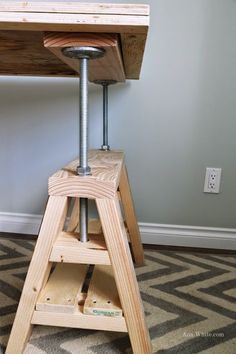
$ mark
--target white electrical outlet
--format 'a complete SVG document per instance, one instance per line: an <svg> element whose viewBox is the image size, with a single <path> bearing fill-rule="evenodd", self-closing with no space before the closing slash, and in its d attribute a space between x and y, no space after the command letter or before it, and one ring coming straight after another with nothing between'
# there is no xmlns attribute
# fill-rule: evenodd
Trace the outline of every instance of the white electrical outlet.
<svg viewBox="0 0 236 354"><path fill-rule="evenodd" d="M220 190L220 185L222 168L208 168L207 166L206 171L204 188L204 192L207 193L214 193L218 194Z"/></svg>

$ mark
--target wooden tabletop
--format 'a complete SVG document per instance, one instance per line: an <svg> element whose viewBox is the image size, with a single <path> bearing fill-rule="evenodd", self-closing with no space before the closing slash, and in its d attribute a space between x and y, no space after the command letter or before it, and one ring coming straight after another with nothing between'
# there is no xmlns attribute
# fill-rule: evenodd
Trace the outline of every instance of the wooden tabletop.
<svg viewBox="0 0 236 354"><path fill-rule="evenodd" d="M61 48L71 43L79 45L91 36L89 43L96 37L97 47L101 39L101 46L107 48L109 56L99 60L92 70L91 81L98 79L114 79L119 82L128 79L139 79L148 29L149 23L149 6L137 4L101 4L74 2L59 3L55 2L8 2L0 1L0 75L25 75L48 76L78 76L78 69L74 64L64 60L61 56ZM103 77L106 69L108 62L110 68L107 72L107 77ZM57 49L53 39L56 35Z"/></svg>

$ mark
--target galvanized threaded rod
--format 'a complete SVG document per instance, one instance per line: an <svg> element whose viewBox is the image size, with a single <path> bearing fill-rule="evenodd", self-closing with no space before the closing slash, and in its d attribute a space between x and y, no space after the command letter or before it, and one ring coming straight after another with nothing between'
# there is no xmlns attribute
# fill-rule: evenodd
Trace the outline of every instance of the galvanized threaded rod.
<svg viewBox="0 0 236 354"><path fill-rule="evenodd" d="M113 84L118 83L114 80L95 80L94 83L97 84L102 85L103 89L103 143L101 146L101 150L108 151L106 150L110 150L110 148L108 140L108 86Z"/></svg>
<svg viewBox="0 0 236 354"><path fill-rule="evenodd" d="M80 157L80 165L77 169L77 173L80 175L87 175L90 173L90 169L88 165L88 58L81 58L80 61L80 153L79 151ZM88 200L85 198L80 198L80 242L88 242Z"/></svg>
<svg viewBox="0 0 236 354"><path fill-rule="evenodd" d="M90 169L88 165L88 58L81 58L80 61L80 154L80 165L77 169L78 175L85 175L90 174Z"/></svg>
<svg viewBox="0 0 236 354"><path fill-rule="evenodd" d="M80 67L80 150L79 154L80 160L80 164L77 168L77 174L80 176L85 176L90 175L91 170L88 164L88 73L89 59L93 59L100 58L106 54L104 50L100 48L88 47L68 47L62 49L62 53L67 57L75 59L79 59ZM88 198L80 198L80 242L88 242Z"/></svg>
<svg viewBox="0 0 236 354"><path fill-rule="evenodd" d="M103 85L103 145L100 147L104 150L109 150L110 148L108 142L108 84L106 83L104 84Z"/></svg>

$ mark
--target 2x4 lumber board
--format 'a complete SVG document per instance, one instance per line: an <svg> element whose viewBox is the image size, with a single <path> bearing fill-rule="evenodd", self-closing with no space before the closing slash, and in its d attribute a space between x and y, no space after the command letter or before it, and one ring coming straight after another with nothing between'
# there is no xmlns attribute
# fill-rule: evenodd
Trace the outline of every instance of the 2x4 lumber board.
<svg viewBox="0 0 236 354"><path fill-rule="evenodd" d="M138 34L122 33L121 36L122 51L126 77L128 79L139 79L141 70L145 47L147 36L147 34Z"/></svg>
<svg viewBox="0 0 236 354"><path fill-rule="evenodd" d="M49 195L55 195L75 197L83 197L92 199L101 198L114 198L116 195L124 159L124 153L119 151L112 151L106 152L98 150L89 151L89 165L91 168L91 176L78 176L76 173L76 168L79 164L79 160L74 161L64 168L55 173L52 177L49 178L49 185L48 187Z"/></svg>
<svg viewBox="0 0 236 354"><path fill-rule="evenodd" d="M101 238L102 232L102 228L100 220L95 218L92 218L88 220L88 233L94 236L95 235L100 235ZM79 227L80 225L78 221L78 224L76 228L75 232L79 233Z"/></svg>
<svg viewBox="0 0 236 354"><path fill-rule="evenodd" d="M79 198L73 198L71 201L71 203L73 203L70 217L68 222L67 229L68 232L75 232L77 228L79 222L80 208L80 202Z"/></svg>
<svg viewBox="0 0 236 354"><path fill-rule="evenodd" d="M89 81L102 80L114 80L118 82L125 82L125 75L122 58L119 46L119 39L117 34L86 33L50 32L45 34L44 39L44 46L49 50L63 62L67 64L72 69L79 73L79 60L66 57L62 52L62 48L67 47L84 47L89 46L101 48L105 50L105 54L102 58L94 60L90 60L89 65Z"/></svg>
<svg viewBox="0 0 236 354"><path fill-rule="evenodd" d="M152 354L152 349L151 342L145 318L144 311L140 294L134 268L130 252L126 235L124 233L121 223L121 212L119 202L117 198L112 199L97 199L96 201L105 239L111 260L112 265L117 287L129 334L134 354Z"/></svg>
<svg viewBox="0 0 236 354"><path fill-rule="evenodd" d="M124 317L102 317L102 321L100 316L87 315L83 314L80 308L73 314L63 313L65 314L58 313L39 311L34 311L32 319L32 324L52 326L66 327L86 329L95 330L109 331L122 332L127 332L127 328L126 323Z"/></svg>
<svg viewBox="0 0 236 354"><path fill-rule="evenodd" d="M73 198L72 202L73 204L71 214L69 218L69 219L67 227L67 232L79 232L79 198ZM102 229L100 220L95 218L90 218L88 222L88 233L91 234L101 235L102 233Z"/></svg>
<svg viewBox="0 0 236 354"><path fill-rule="evenodd" d="M0 4L0 12L22 12L55 13L80 13L89 14L93 13L102 14L114 14L118 15L122 14L127 15L138 15L149 16L149 6L144 4L129 4L95 3L69 2L64 3L62 2L18 2L10 1L6 2L2 1Z"/></svg>
<svg viewBox="0 0 236 354"><path fill-rule="evenodd" d="M100 265L96 265L93 272L90 282L87 295L84 306L84 313L91 315L97 316L122 317L122 310L114 276L111 266Z"/></svg>
<svg viewBox="0 0 236 354"><path fill-rule="evenodd" d="M68 198L64 197L50 197L47 206L34 252L27 275L19 304L7 347L6 354L18 354L23 352L26 343L31 332L31 321L35 308L36 302L46 277L50 271L51 265L48 261L52 246L57 238L59 232L62 231L64 224L68 207Z"/></svg>
<svg viewBox="0 0 236 354"><path fill-rule="evenodd" d="M65 313L73 313L77 307L77 295L82 289L86 276L88 270L88 266L84 264L57 264L54 270L50 276L45 286L41 292L38 300L36 306L36 311L43 311Z"/></svg>
<svg viewBox="0 0 236 354"><path fill-rule="evenodd" d="M138 224L134 205L130 186L129 181L127 170L125 165L123 165L121 175L119 187L121 199L124 211L127 226L131 243L132 251L135 262L139 266L144 264L144 253Z"/></svg>
<svg viewBox="0 0 236 354"><path fill-rule="evenodd" d="M87 264L104 264L109 265L111 264L109 255L103 238L93 235L89 235L89 241L85 243L81 243L78 239L78 234L62 232L53 246L52 251L50 257L50 262L76 263Z"/></svg>
<svg viewBox="0 0 236 354"><path fill-rule="evenodd" d="M100 220L95 218L91 218L90 220L89 218L88 226L88 230L89 234L97 235L101 235L102 233L102 228Z"/></svg>

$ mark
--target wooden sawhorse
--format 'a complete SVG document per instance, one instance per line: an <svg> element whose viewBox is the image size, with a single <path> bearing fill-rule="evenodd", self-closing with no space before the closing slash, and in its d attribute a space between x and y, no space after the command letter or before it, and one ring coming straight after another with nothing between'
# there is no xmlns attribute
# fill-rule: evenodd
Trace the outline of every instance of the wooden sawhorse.
<svg viewBox="0 0 236 354"><path fill-rule="evenodd" d="M23 353L24 348L31 333L32 325L36 324L124 332L128 332L134 354L152 354L150 338L145 320L144 313L129 246L127 233L121 211L119 195L123 206L130 238L132 251L137 264L143 264L143 251L124 163L124 152L94 150L89 152L89 162L92 172L92 176L78 176L75 171L78 161L73 162L49 178L49 198L36 246L26 279L13 327L7 349L6 354L16 354ZM78 233L69 231L76 228L75 217L76 207L69 213L71 200L81 197L95 200L103 231L103 235L89 234L89 241L85 243L78 242ZM88 267L91 263L95 265L86 296L83 291L83 285L88 273ZM68 226L66 220L69 215L71 217Z"/></svg>

